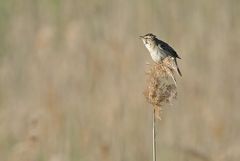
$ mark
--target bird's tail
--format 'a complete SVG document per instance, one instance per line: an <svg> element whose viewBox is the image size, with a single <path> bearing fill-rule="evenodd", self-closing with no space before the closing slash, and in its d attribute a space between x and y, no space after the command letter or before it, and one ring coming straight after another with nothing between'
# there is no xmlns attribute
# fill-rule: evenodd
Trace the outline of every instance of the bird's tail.
<svg viewBox="0 0 240 161"><path fill-rule="evenodd" d="M176 58L174 58L175 63L177 70L178 74L182 77L182 74L178 66Z"/></svg>

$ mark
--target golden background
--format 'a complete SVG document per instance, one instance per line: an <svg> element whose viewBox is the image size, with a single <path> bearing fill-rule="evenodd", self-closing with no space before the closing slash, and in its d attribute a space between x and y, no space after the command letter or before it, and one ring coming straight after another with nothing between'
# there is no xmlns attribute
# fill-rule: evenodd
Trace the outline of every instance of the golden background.
<svg viewBox="0 0 240 161"><path fill-rule="evenodd" d="M153 62L138 36L151 32L174 47L182 59L178 62L184 77L178 79L178 98L172 107L165 108L162 117L162 121L158 121L157 128L157 153L159 161L240 161L240 84L240 54L240 0L160 0L131 0L1 0L0 5L0 156L0 161L146 161L152 159L152 131L151 126L152 108L146 101L143 95L146 81L146 62Z"/></svg>

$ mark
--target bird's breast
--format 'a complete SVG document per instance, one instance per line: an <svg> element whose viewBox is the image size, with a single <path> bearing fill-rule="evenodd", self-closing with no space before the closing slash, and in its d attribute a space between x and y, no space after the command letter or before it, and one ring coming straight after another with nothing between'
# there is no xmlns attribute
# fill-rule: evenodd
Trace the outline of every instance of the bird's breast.
<svg viewBox="0 0 240 161"><path fill-rule="evenodd" d="M161 53L156 50L152 50L150 53L151 57L152 57L153 61L157 62L157 63L161 61L162 57L161 58Z"/></svg>

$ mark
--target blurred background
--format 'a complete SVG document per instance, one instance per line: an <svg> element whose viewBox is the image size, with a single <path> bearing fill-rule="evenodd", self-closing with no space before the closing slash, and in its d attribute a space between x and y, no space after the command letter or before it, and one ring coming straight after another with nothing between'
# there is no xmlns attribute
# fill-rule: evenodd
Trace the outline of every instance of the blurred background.
<svg viewBox="0 0 240 161"><path fill-rule="evenodd" d="M170 44L174 47L182 58L178 61L184 77L178 79L178 98L174 105L164 108L162 120L157 123L157 148L158 161L240 161L240 107L240 84L240 53L240 2L236 0L203 0L199 1L187 0L131 0L33 0L0 0L0 157L0 161L141 161L152 160L152 131L151 127L152 107L146 101L143 95L146 83L147 62L153 62L138 36L151 32Z"/></svg>

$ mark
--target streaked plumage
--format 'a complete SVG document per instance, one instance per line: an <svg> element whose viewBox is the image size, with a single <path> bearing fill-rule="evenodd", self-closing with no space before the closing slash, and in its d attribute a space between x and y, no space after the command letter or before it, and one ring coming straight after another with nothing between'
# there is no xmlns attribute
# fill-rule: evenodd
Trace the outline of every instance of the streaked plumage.
<svg viewBox="0 0 240 161"><path fill-rule="evenodd" d="M153 61L157 63L162 62L163 59L169 56L173 59L176 66L177 71L180 76L182 76L182 75L179 69L177 62L177 58L180 59L181 59L178 55L177 53L170 45L163 41L157 38L156 37L156 36L150 33L147 34L143 36L140 36L142 39L145 46L148 50L153 60Z"/></svg>

